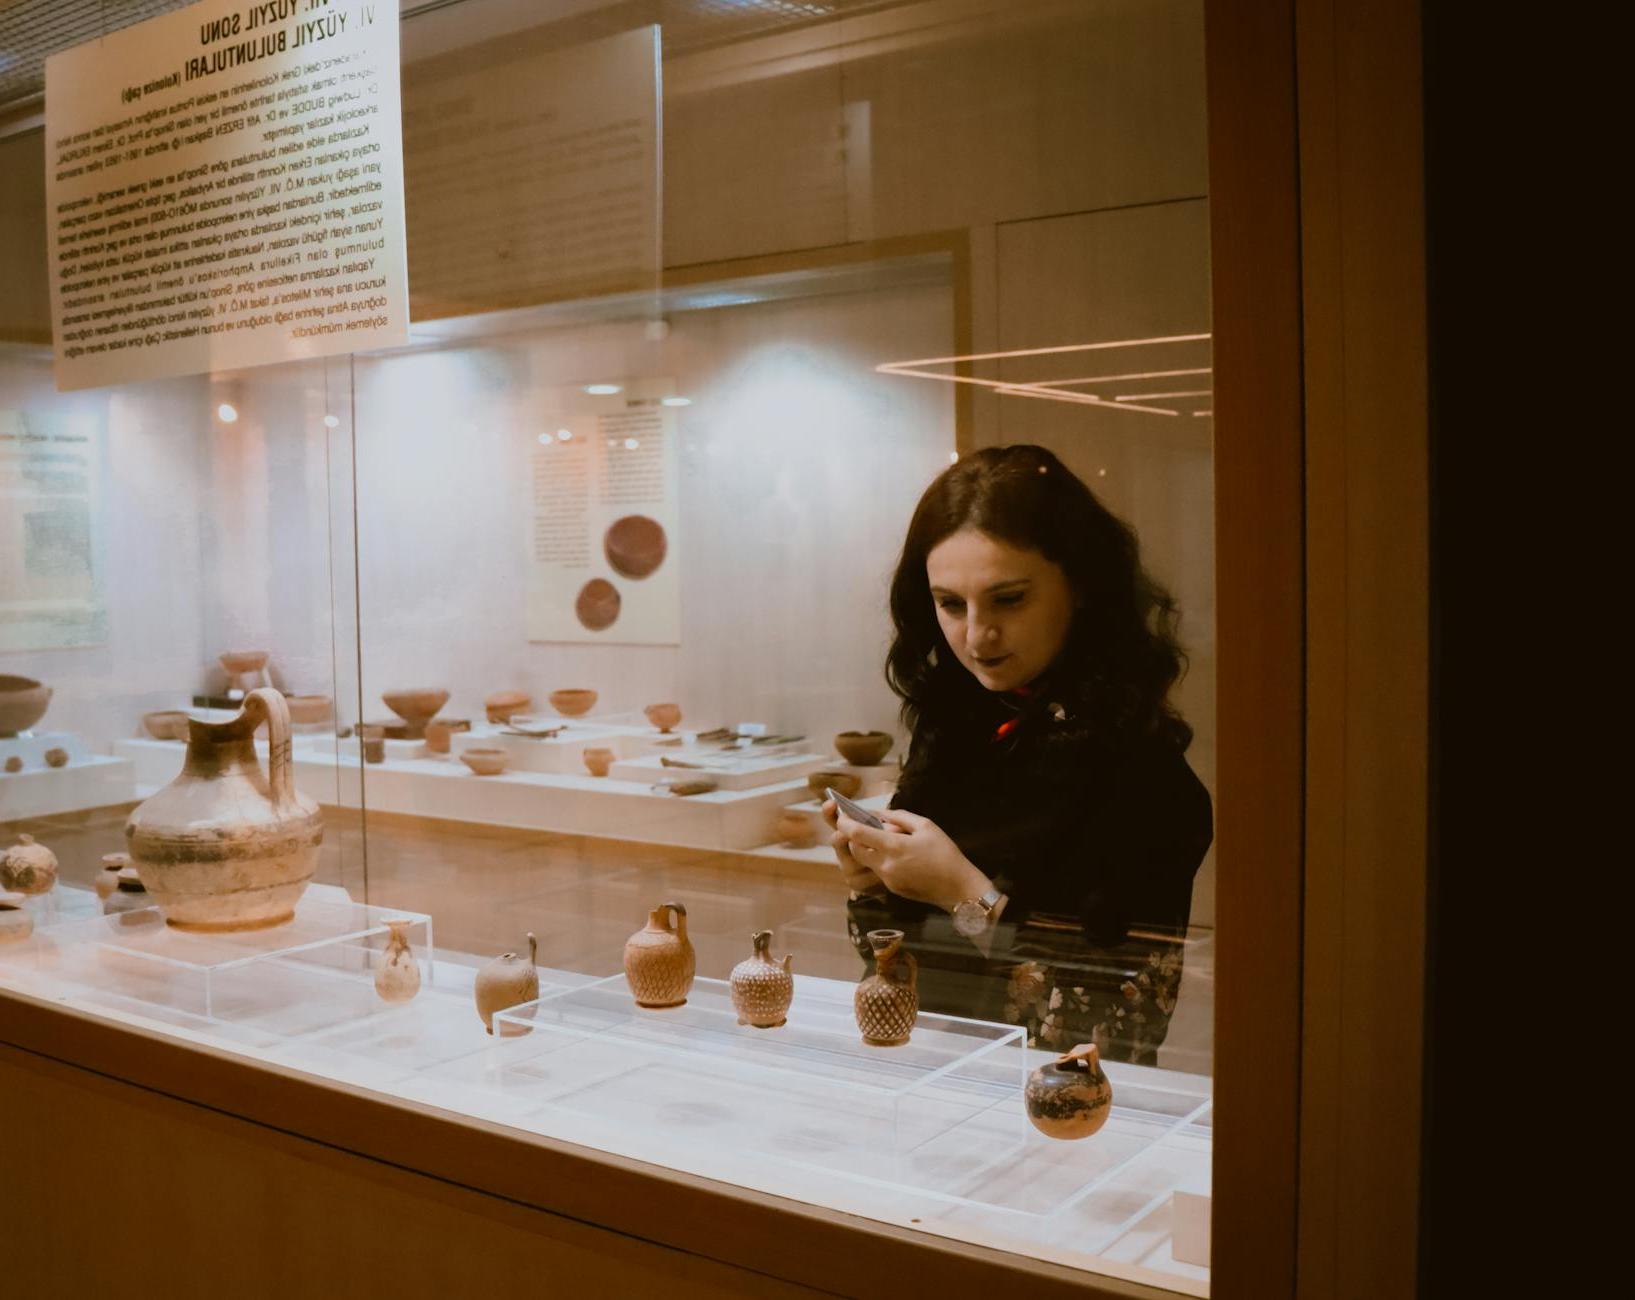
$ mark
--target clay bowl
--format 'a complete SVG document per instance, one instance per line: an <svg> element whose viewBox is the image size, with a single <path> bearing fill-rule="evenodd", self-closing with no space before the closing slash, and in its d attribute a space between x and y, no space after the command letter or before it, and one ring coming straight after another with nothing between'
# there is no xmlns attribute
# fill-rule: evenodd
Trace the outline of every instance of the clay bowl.
<svg viewBox="0 0 1635 1300"><path fill-rule="evenodd" d="M606 747L589 747L582 751L582 759L588 771L596 777L606 777L615 758L614 750Z"/></svg>
<svg viewBox="0 0 1635 1300"><path fill-rule="evenodd" d="M421 688L417 689L403 689L384 692L381 697L386 705L407 724L407 734L404 738L417 739L423 737L425 724L432 719L449 699L449 692L443 689Z"/></svg>
<svg viewBox="0 0 1635 1300"><path fill-rule="evenodd" d="M491 776L501 774L508 766L509 754L505 749L484 747L467 747L460 752L460 759L478 776Z"/></svg>
<svg viewBox="0 0 1635 1300"><path fill-rule="evenodd" d="M646 706L644 712L649 722L661 732L668 733L681 721L682 713L678 703L658 703Z"/></svg>
<svg viewBox="0 0 1635 1300"><path fill-rule="evenodd" d="M667 550L666 531L658 521L643 515L628 515L619 519L609 526L604 536L604 553L611 567L622 576L632 579L645 579L663 563Z"/></svg>
<svg viewBox="0 0 1635 1300"><path fill-rule="evenodd" d="M844 731L837 734L834 740L836 750L847 763L856 766L873 766L879 764L893 747L894 739L889 733L878 731Z"/></svg>
<svg viewBox="0 0 1635 1300"><path fill-rule="evenodd" d="M595 690L580 688L568 688L550 692L549 702L556 711L563 716L576 717L588 713L594 706L599 695Z"/></svg>
<svg viewBox="0 0 1635 1300"><path fill-rule="evenodd" d="M333 715L332 699L326 695L314 694L285 695L291 722L297 725L313 725L329 721Z"/></svg>
<svg viewBox="0 0 1635 1300"><path fill-rule="evenodd" d="M142 720L144 727L152 738L159 740L187 741L189 737L189 716L185 711L171 710L149 712L143 715Z"/></svg>
<svg viewBox="0 0 1635 1300"><path fill-rule="evenodd" d="M507 723L515 713L527 713L532 708L532 698L524 691L506 690L490 694L485 701L486 719L492 723Z"/></svg>
<svg viewBox="0 0 1635 1300"><path fill-rule="evenodd" d="M47 711L53 690L33 679L14 675L0 675L0 737L9 737L33 727Z"/></svg>
<svg viewBox="0 0 1635 1300"><path fill-rule="evenodd" d="M269 652L257 650L226 651L219 656L220 663L230 674L237 675L261 671L265 668L269 658Z"/></svg>
<svg viewBox="0 0 1635 1300"><path fill-rule="evenodd" d="M861 788L862 780L858 774L832 770L811 773L807 779L808 787L820 802L826 797L826 789L831 787L841 794L849 798L854 798Z"/></svg>

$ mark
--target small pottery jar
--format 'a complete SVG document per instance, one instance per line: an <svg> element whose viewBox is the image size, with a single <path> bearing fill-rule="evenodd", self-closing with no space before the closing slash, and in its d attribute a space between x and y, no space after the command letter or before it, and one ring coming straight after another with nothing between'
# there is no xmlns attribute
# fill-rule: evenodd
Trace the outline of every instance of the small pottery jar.
<svg viewBox="0 0 1635 1300"><path fill-rule="evenodd" d="M614 750L606 747L588 747L582 753L583 761L587 769L594 777L607 777L615 755Z"/></svg>
<svg viewBox="0 0 1635 1300"><path fill-rule="evenodd" d="M53 769L65 767L70 762L70 755L66 749L59 747L53 747L46 751L44 757L46 764Z"/></svg>
<svg viewBox="0 0 1635 1300"><path fill-rule="evenodd" d="M373 725L363 725L358 728L363 758L366 763L382 763L385 758L385 739L384 728Z"/></svg>
<svg viewBox="0 0 1635 1300"><path fill-rule="evenodd" d="M407 932L412 922L406 919L386 920L389 936L385 954L374 975L374 983L378 995L387 1003L403 1003L414 998L421 986L421 975L418 963L409 944Z"/></svg>
<svg viewBox="0 0 1635 1300"><path fill-rule="evenodd" d="M155 901L146 889L134 866L124 866L117 873L116 888L103 902L103 915L117 916L120 926L156 924L161 914L154 907Z"/></svg>
<svg viewBox="0 0 1635 1300"><path fill-rule="evenodd" d="M888 733L881 731L845 731L836 735L834 742L837 751L846 762L854 766L873 766L880 763L893 746L894 738Z"/></svg>
<svg viewBox="0 0 1635 1300"><path fill-rule="evenodd" d="M730 995L740 1023L760 1028L772 1028L785 1024L794 989L791 968L792 956L786 953L780 962L772 958L769 951L772 934L771 930L761 930L752 935L752 956L734 966L729 978Z"/></svg>
<svg viewBox="0 0 1635 1300"><path fill-rule="evenodd" d="M532 707L532 699L526 692L515 690L504 690L489 695L484 702L487 720L491 723L507 723L516 713L527 713Z"/></svg>
<svg viewBox="0 0 1635 1300"><path fill-rule="evenodd" d="M448 701L450 692L440 688L418 688L383 692L381 697L388 707L406 723L404 735L407 739L422 739L426 725Z"/></svg>
<svg viewBox="0 0 1635 1300"><path fill-rule="evenodd" d="M1025 1086L1025 1101L1028 1117L1036 1129L1050 1138L1069 1140L1086 1138L1100 1131L1110 1115L1113 1092L1109 1081L1100 1066L1098 1049L1092 1044L1082 1044L1033 1071Z"/></svg>
<svg viewBox="0 0 1635 1300"><path fill-rule="evenodd" d="M26 939L32 934L34 927L33 917L24 905L25 901L22 895L14 893L0 893L0 946Z"/></svg>
<svg viewBox="0 0 1635 1300"><path fill-rule="evenodd" d="M19 834L19 842L0 856L0 890L28 895L43 894L50 891L56 882L58 870L58 860L50 849L37 843L30 834Z"/></svg>
<svg viewBox="0 0 1635 1300"><path fill-rule="evenodd" d="M861 777L854 773L835 770L825 770L809 774L807 781L808 787L817 799L821 801L826 797L826 789L831 787L848 798L855 798L860 790L862 784Z"/></svg>
<svg viewBox="0 0 1635 1300"><path fill-rule="evenodd" d="M52 689L33 679L12 674L0 674L0 738L9 738L33 727L45 714L52 696Z"/></svg>
<svg viewBox="0 0 1635 1300"><path fill-rule="evenodd" d="M644 713L650 723L662 733L669 733L681 721L682 713L679 705L672 703L658 703L646 706Z"/></svg>
<svg viewBox="0 0 1635 1300"><path fill-rule="evenodd" d="M509 762L509 752L501 748L473 746L463 749L460 753L461 760L478 776L493 776L503 773Z"/></svg>
<svg viewBox="0 0 1635 1300"><path fill-rule="evenodd" d="M630 937L624 949L623 966L629 986L638 1005L651 1008L675 1007L685 1003L695 975L696 959L694 949L687 937L686 910L680 903L666 902L650 912L647 925ZM666 912L674 916L674 928L668 923Z"/></svg>
<svg viewBox="0 0 1635 1300"><path fill-rule="evenodd" d="M133 864L128 853L110 853L102 856L101 861L103 869L93 882L93 887L99 898L106 899L118 889L120 872Z"/></svg>
<svg viewBox="0 0 1635 1300"><path fill-rule="evenodd" d="M11 755L5 760L4 771L10 774L14 774L21 771L24 765L21 757L17 755Z"/></svg>
<svg viewBox="0 0 1635 1300"><path fill-rule="evenodd" d="M593 708L599 695L595 690L580 688L567 688L550 692L549 702L556 711L563 716L574 717L586 714Z"/></svg>
<svg viewBox="0 0 1635 1300"><path fill-rule="evenodd" d="M776 823L776 833L780 843L793 847L803 848L815 845L819 837L818 827L812 818L795 810L786 809L780 813Z"/></svg>
<svg viewBox="0 0 1635 1300"><path fill-rule="evenodd" d="M876 1046L895 1046L907 1043L917 1017L916 958L901 949L904 933L899 930L874 930L866 935L875 956L876 970L858 984L854 996L855 1015L864 1043Z"/></svg>
<svg viewBox="0 0 1635 1300"><path fill-rule="evenodd" d="M493 1017L496 1013L537 999L539 995L539 982L536 968L537 942L534 933L527 934L529 955L525 958L514 952L508 952L494 959L479 972L474 986L476 1008L489 1034L493 1033ZM502 1037L528 1032L524 1028L502 1024Z"/></svg>

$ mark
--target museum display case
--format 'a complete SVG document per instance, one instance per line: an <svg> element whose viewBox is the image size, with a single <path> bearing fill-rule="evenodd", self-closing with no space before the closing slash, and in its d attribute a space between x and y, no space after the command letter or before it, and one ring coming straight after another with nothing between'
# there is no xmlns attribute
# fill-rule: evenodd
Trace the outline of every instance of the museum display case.
<svg viewBox="0 0 1635 1300"><path fill-rule="evenodd" d="M537 6L403 5L403 135L411 327L404 347L58 393L47 343L0 343L0 847L18 855L0 904L0 990L383 1099L911 1231L931 1249L961 1243L1183 1294L1209 1294L1214 1048L1215 860L1202 857L1184 931L1141 954L1099 947L1143 1050L1061 1039L1078 987L1018 972L1004 1017L966 1016L923 1004L900 931L854 933L822 803L832 790L877 813L896 793L911 739L885 674L891 578L916 501L940 471L987 446L1045 446L1136 531L1147 568L1174 594L1188 667L1171 699L1193 729L1186 760L1206 791L1216 790L1213 379L1203 6L1190 0L932 4Z"/></svg>

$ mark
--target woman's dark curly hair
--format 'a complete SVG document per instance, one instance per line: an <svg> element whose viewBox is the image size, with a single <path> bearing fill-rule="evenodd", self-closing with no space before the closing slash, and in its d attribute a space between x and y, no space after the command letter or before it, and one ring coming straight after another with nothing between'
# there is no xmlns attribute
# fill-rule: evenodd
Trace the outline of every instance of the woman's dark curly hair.
<svg viewBox="0 0 1635 1300"><path fill-rule="evenodd" d="M1175 637L1179 611L1172 596L1142 568L1136 534L1098 500L1089 488L1046 449L1032 445L983 448L962 457L930 483L915 509L891 586L890 607L896 633L886 663L887 681L902 701L903 722L912 735L957 717L986 692L948 648L936 617L926 569L928 553L953 533L969 528L1045 556L1065 571L1077 610L1065 645L1048 672L1055 693L1074 699L1091 730L1114 742L1157 737L1185 750L1193 731L1167 700L1187 661Z"/></svg>

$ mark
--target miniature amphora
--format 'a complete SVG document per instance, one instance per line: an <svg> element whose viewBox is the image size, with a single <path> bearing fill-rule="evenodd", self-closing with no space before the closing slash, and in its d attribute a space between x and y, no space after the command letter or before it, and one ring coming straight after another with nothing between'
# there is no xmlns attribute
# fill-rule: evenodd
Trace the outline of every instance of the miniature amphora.
<svg viewBox="0 0 1635 1300"><path fill-rule="evenodd" d="M901 949L904 936L901 930L875 930L866 934L875 958L876 970L859 983L854 994L854 1007L857 1021L864 1043L875 1046L895 1046L907 1043L917 1017L917 963L913 955Z"/></svg>
<svg viewBox="0 0 1635 1300"><path fill-rule="evenodd" d="M1025 1086L1025 1101L1028 1117L1036 1129L1050 1138L1070 1140L1086 1138L1100 1130L1111 1114L1112 1086L1100 1066L1098 1049L1092 1044L1081 1044L1054 1060L1039 1067L1030 1076Z"/></svg>
<svg viewBox="0 0 1635 1300"><path fill-rule="evenodd" d="M407 931L412 922L407 919L390 919L385 922L389 931L387 947L383 958L375 972L374 983L378 995L388 1003L407 1002L415 997L421 987L421 973L408 939Z"/></svg>
<svg viewBox="0 0 1635 1300"><path fill-rule="evenodd" d="M734 967L729 978L730 995L740 1023L760 1028L771 1028L785 1025L794 990L790 954L785 954L780 963L770 955L771 930L761 930L752 935L752 955Z"/></svg>
<svg viewBox="0 0 1635 1300"><path fill-rule="evenodd" d="M238 716L219 725L191 720L184 766L175 780L135 809L125 827L129 852L140 878L171 926L187 930L224 931L260 928L288 922L314 872L323 833L318 804L295 789L287 702L279 691L264 686L249 693ZM264 775L254 745L255 732L265 722L269 736L269 761Z"/></svg>
<svg viewBox="0 0 1635 1300"><path fill-rule="evenodd" d="M624 949L623 966L629 986L638 1005L650 1008L665 1008L685 1004L696 970L696 953L687 937L686 909L681 903L667 902L650 911L648 924L630 937ZM670 923L667 913L674 917L674 927Z"/></svg>

